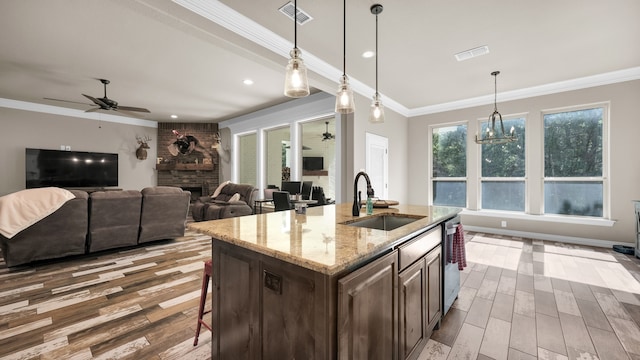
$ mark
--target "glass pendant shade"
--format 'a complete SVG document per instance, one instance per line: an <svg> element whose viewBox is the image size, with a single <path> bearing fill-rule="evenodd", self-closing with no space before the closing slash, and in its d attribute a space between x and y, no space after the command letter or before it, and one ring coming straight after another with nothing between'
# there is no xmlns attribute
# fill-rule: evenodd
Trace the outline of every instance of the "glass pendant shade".
<svg viewBox="0 0 640 360"><path fill-rule="evenodd" d="M290 53L291 57L286 67L285 80L284 95L288 97L297 98L308 96L310 94L307 76L307 70L301 57L300 56L300 50L297 48L293 48Z"/></svg>
<svg viewBox="0 0 640 360"><path fill-rule="evenodd" d="M383 10L383 6L379 4L375 4L370 7L371 14L375 15L376 22L375 31L375 92L371 106L370 111L369 122L375 124L384 123L385 119L384 110L378 89L378 21L378 16Z"/></svg>
<svg viewBox="0 0 640 360"><path fill-rule="evenodd" d="M353 92L350 87L348 78L346 75L342 75L341 80L336 97L335 112L343 114L347 114L355 112L355 104Z"/></svg>
<svg viewBox="0 0 640 360"><path fill-rule="evenodd" d="M371 105L369 121L372 123L383 123L385 119L384 110L379 94L380 93L376 93L373 98L372 104Z"/></svg>

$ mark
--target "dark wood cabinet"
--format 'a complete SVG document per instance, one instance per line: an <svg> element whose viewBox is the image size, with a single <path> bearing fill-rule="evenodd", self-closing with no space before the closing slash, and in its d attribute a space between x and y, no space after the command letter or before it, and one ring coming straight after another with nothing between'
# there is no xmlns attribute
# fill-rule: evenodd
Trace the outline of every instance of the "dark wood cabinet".
<svg viewBox="0 0 640 360"><path fill-rule="evenodd" d="M427 276L426 261L420 260L399 274L399 317L398 321L399 335L399 355L400 359L408 359L417 357L424 344L428 340L427 333Z"/></svg>
<svg viewBox="0 0 640 360"><path fill-rule="evenodd" d="M399 336L398 347L400 359L416 359L428 340L434 328L440 319L441 309L441 266L440 247L438 246L422 258L402 271L399 275L399 289L398 293L399 303L399 311L398 322Z"/></svg>
<svg viewBox="0 0 640 360"><path fill-rule="evenodd" d="M441 247L439 246L432 250L425 258L427 273L427 313L428 333L426 337L427 339L430 337L433 330L439 323L442 317L442 256Z"/></svg>
<svg viewBox="0 0 640 360"><path fill-rule="evenodd" d="M397 359L397 303L398 259L397 252L395 251L371 263L338 280L338 359L368 360L377 359L384 360Z"/></svg>
<svg viewBox="0 0 640 360"><path fill-rule="evenodd" d="M259 303L255 300L258 299L259 281L258 273L259 263L256 259L239 252L230 251L218 246L214 251L213 285L212 292L216 306L212 314L214 326L214 332L218 334L212 338L214 353L219 354L218 359L257 359L260 351L259 332ZM243 294L238 297L234 294Z"/></svg>
<svg viewBox="0 0 640 360"><path fill-rule="evenodd" d="M214 239L213 248L213 262L214 266L212 295L214 304L213 313L214 335L212 341L212 359L330 359L335 351L335 330L330 326L335 320L335 304L328 300L336 294L330 290L331 277L243 249L233 247Z"/></svg>
<svg viewBox="0 0 640 360"><path fill-rule="evenodd" d="M370 360L417 359L442 315L442 297L441 226L437 225L377 254L354 269L349 268L329 275L217 239L213 237L213 285L212 289L213 311L212 359L333 359Z"/></svg>

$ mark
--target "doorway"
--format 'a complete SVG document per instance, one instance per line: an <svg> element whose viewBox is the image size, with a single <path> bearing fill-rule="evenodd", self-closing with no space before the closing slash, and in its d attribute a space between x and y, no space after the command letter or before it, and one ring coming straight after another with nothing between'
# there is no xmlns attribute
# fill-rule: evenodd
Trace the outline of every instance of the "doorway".
<svg viewBox="0 0 640 360"><path fill-rule="evenodd" d="M366 133L366 171L370 178L375 194L374 196L380 199L388 199L388 138L374 134Z"/></svg>

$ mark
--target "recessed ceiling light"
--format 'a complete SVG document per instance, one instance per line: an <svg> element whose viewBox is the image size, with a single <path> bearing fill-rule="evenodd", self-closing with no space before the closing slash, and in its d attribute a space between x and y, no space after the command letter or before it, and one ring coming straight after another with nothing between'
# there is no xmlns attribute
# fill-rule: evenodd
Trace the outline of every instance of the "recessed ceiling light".
<svg viewBox="0 0 640 360"><path fill-rule="evenodd" d="M178 116L174 114L170 116L172 119L177 119L178 117Z"/></svg>
<svg viewBox="0 0 640 360"><path fill-rule="evenodd" d="M246 85L252 85L254 83L253 80L249 79L246 79L242 82Z"/></svg>
<svg viewBox="0 0 640 360"><path fill-rule="evenodd" d="M488 54L489 53L489 49L486 45L463 51L454 55L457 61L461 61L470 59L476 57Z"/></svg>
<svg viewBox="0 0 640 360"><path fill-rule="evenodd" d="M369 51L365 51L362 55L363 58L372 58L375 54L375 52L373 51L367 50Z"/></svg>

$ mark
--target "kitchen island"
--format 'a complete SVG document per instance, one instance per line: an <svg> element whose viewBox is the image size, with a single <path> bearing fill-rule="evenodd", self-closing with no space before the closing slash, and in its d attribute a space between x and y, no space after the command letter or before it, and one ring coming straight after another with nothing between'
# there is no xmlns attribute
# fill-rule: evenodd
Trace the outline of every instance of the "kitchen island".
<svg viewBox="0 0 640 360"><path fill-rule="evenodd" d="M190 229L212 236L213 282L212 294L213 320L212 359L382 359L415 358L426 342L430 332L440 319L442 312L442 285L440 248L443 222L456 216L460 208L402 205L391 208L375 209L372 216L366 216L363 210L358 218L351 215L352 203L309 208L305 214L297 214L294 210L189 224ZM356 227L358 219L382 218L384 214L389 221L399 219L409 223L388 231L366 227L371 225L365 222Z"/></svg>

